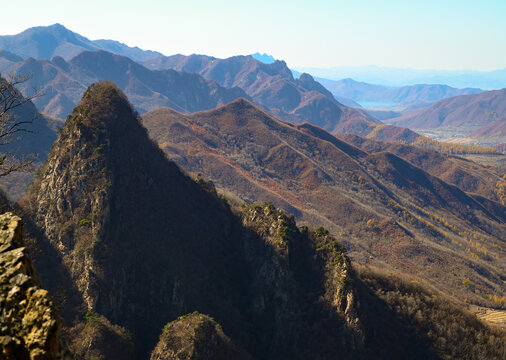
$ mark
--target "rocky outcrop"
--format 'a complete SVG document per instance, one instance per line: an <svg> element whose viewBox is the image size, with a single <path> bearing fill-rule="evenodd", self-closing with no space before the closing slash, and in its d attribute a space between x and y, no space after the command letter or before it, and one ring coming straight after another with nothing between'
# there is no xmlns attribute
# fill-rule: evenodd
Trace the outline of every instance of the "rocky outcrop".
<svg viewBox="0 0 506 360"><path fill-rule="evenodd" d="M341 352L351 351L364 342L362 327L357 314L358 305L353 285L354 274L345 248L322 227L312 231L306 227L297 228L293 215L289 216L269 203L261 205L244 205L241 210L241 218L244 226L252 231L266 246L263 253L256 248L254 241L245 241L246 258L254 269L255 277L252 283L251 310L254 314L253 319L262 319L266 312L272 314L272 322L261 332L268 335L271 346L271 354L278 352L278 358L290 353L294 356L310 357L316 354L325 358L335 353L337 345ZM294 339L301 337L305 339L304 346ZM259 322L258 328L266 325Z"/></svg>
<svg viewBox="0 0 506 360"><path fill-rule="evenodd" d="M134 345L132 337L127 330L119 326L111 324L109 320L103 316L93 312L87 312L85 316L85 321L80 323L70 330L70 338L74 339L73 344L74 360L87 360L91 359L100 360L118 359L125 360L131 360L135 359Z"/></svg>
<svg viewBox="0 0 506 360"><path fill-rule="evenodd" d="M22 220L11 213L6 213L0 216L0 358L8 360L15 359L47 360L67 358L64 349L60 343L59 335L61 323L58 313L47 291L42 289L22 239Z"/></svg>
<svg viewBox="0 0 506 360"><path fill-rule="evenodd" d="M251 359L251 356L244 351L233 344L228 336L225 335L220 325L211 317L196 312L179 317L178 319L168 323L164 328L158 344L151 354L150 360L230 360Z"/></svg>

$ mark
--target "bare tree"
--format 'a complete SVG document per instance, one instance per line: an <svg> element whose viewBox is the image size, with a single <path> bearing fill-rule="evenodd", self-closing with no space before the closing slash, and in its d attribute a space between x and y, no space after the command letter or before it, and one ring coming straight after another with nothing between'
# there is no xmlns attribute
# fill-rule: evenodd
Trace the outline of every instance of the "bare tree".
<svg viewBox="0 0 506 360"><path fill-rule="evenodd" d="M26 83L30 78L30 76L21 75L11 76L5 79L0 76L0 177L5 176L16 171L25 171L30 170L32 164L36 157L33 155L22 155L16 156L10 151L2 151L2 147L17 141L21 138L22 133L32 133L33 131L29 129L29 125L37 118L37 115L28 117L19 116L18 111L25 105L42 94L34 89L31 95L23 96L22 91L26 90Z"/></svg>

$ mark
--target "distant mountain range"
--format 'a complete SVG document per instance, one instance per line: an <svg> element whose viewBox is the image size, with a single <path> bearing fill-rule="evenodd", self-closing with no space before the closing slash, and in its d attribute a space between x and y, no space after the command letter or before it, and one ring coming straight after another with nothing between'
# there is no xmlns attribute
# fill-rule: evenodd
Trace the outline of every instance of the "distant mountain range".
<svg viewBox="0 0 506 360"><path fill-rule="evenodd" d="M380 139L382 130L376 127L380 123L375 117L360 109L354 109L339 103L329 91L306 73L295 79L284 61L265 63L250 56L239 56L223 59L202 55L176 55L167 57L160 54L127 47L113 41L91 41L57 24L52 26L31 28L20 34L1 38L0 49L4 48L0 61L0 73L29 74L33 76L28 85L43 90L47 95L36 100L36 105L45 113L59 117L66 117L77 103L87 86L102 79L116 82L129 97L140 113L162 106L167 106L181 112L192 112L210 109L240 97L249 98L280 119L294 123L310 122L334 133L352 132L364 136L375 130ZM396 137L402 136L407 130L398 129ZM117 53L116 55L97 49L104 48ZM262 55L263 61L271 61L271 57ZM349 104L356 104L351 100L343 99ZM123 59L118 54L126 55Z"/></svg>
<svg viewBox="0 0 506 360"><path fill-rule="evenodd" d="M458 88L478 88L487 90L500 89L506 87L506 69L500 69L492 71L454 71L405 69L374 66L360 66L356 67L350 66L346 66L329 68L301 67L295 68L296 71L309 73L315 77L336 80L351 78L358 81L389 86L401 86L421 84L444 84Z"/></svg>
<svg viewBox="0 0 506 360"><path fill-rule="evenodd" d="M267 64L269 64L273 63L277 60L272 56L270 55L265 53L261 54L258 52L254 54L251 54L251 56L257 60Z"/></svg>
<svg viewBox="0 0 506 360"><path fill-rule="evenodd" d="M320 82L337 97L349 98L358 103L364 103L364 107L371 108L383 108L400 111L408 109L413 109L426 107L435 102L442 99L459 95L474 94L482 92L482 90L473 88L458 89L445 85L433 85L419 84L410 86L396 87L390 87L359 82L352 79L344 79L336 81L320 79Z"/></svg>
<svg viewBox="0 0 506 360"><path fill-rule="evenodd" d="M162 54L154 51L146 51L136 47L130 47L117 41L109 40L98 40L92 41L83 36L69 30L60 24L55 24L50 26L42 26L30 28L16 35L12 35L0 36L0 49L6 50L23 58L32 57L36 59L50 59L56 56L62 56L66 61L77 55L83 51L105 50L117 54L127 56L136 61L140 61L159 56Z"/></svg>
<svg viewBox="0 0 506 360"><path fill-rule="evenodd" d="M27 84L29 88L37 88L46 94L34 100L36 106L43 112L58 117L65 118L75 106L88 86L93 83L104 79L116 82L128 95L139 112L145 112L161 106L168 106L182 112L192 112L211 109L229 102L239 97L248 97L240 88L223 88L211 80L204 79L200 75L171 70L155 71L149 70L131 59L104 51L84 51L67 62L61 57L55 57L51 60L36 60L32 58L16 62L0 61L0 71L4 73L27 74L33 74Z"/></svg>
<svg viewBox="0 0 506 360"><path fill-rule="evenodd" d="M276 61L271 64L266 64L259 61L250 56L236 56L225 59L219 59L202 55L194 55L186 56L178 54L173 56L163 56L142 62L145 66L151 69L172 69L198 73L204 77L215 81L222 86L227 87L235 86L244 90L254 102L278 118L296 124L306 122L319 126L332 133L353 133L364 136L371 134L374 130L374 136L380 139L392 137L404 141L410 142L416 135L408 130L391 127L377 127L382 123L362 109L356 109L342 104L323 86L307 73L301 74L296 80L284 61ZM357 105L353 100L343 99L350 105Z"/></svg>
<svg viewBox="0 0 506 360"><path fill-rule="evenodd" d="M270 55L254 54L260 61L251 56L239 56L223 59L202 55L182 55L164 56L159 53L132 48L111 40L92 41L67 29L63 25L56 24L51 26L31 28L17 35L0 36L0 73L33 74L28 86L43 90L46 95L35 100L35 105L43 112L56 117L66 117L79 100L88 85L101 80L109 80L118 84L129 97L137 110L141 113L163 106L185 113L212 109L241 97L251 100L279 119L297 124L307 122L319 126L332 133L351 133L385 140L390 139L411 142L417 135L405 129L382 125L378 119L398 118L389 123L396 126L402 125L412 128L428 128L420 125L423 120L414 123L407 120L416 115L417 119L422 119L419 113L401 116L398 110L427 106L437 100L459 95L480 93L480 89L458 89L443 85L418 85L395 88L364 83L349 79L336 81L324 80L325 87L306 72L295 78L285 62L273 59ZM482 126L489 126L480 130L474 125L475 136L501 135L503 126L501 120L491 125L482 121ZM360 102L370 102L395 104L395 111L366 111L358 107ZM496 111L499 120L502 112Z"/></svg>
<svg viewBox="0 0 506 360"><path fill-rule="evenodd" d="M506 139L506 89L489 91L471 95L463 95L441 100L427 108L413 111L406 114L400 117L388 120L388 122L397 126L402 126L414 129L425 129L454 128L469 135L477 137L496 137L500 139Z"/></svg>
<svg viewBox="0 0 506 360"><path fill-rule="evenodd" d="M463 307L471 304L496 309L505 305L504 259L506 231L505 169L478 164L432 148L420 148L420 143L442 145L409 129L383 123L363 109L343 105L337 98L353 105L353 100L335 95L306 72L294 77L286 63L260 54L223 59L202 55L156 55L109 40L91 41L60 26L28 29L12 48L0 49L0 73L30 75L25 85L46 93L6 114L34 120L20 140L8 145L15 156L38 152L44 162L32 177L0 177L0 187L24 195L17 204L9 204L0 190L0 210L21 212L25 226L11 215L0 216L0 303L0 352L9 358L86 359L277 359L502 359L505 352L504 329L488 326ZM407 126L452 127L477 137L504 129L505 89L450 97L392 120ZM333 85L348 94L413 105L465 91L445 86L415 86L396 89L344 80ZM38 112L37 107L67 120L63 121ZM32 49L34 56L17 53ZM46 290L38 290L38 277ZM497 150L492 156L504 158Z"/></svg>

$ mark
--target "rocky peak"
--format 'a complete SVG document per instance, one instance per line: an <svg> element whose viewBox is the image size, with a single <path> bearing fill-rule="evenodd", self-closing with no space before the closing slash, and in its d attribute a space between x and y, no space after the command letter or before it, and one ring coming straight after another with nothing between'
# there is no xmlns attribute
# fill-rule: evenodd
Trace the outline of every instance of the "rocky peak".
<svg viewBox="0 0 506 360"><path fill-rule="evenodd" d="M142 137L143 129L139 124L126 98L113 83L104 82L93 85L86 91L81 102L69 117L50 153L48 160L44 166L41 178L37 180L32 195L32 207L38 223L43 226L48 240L63 254L72 275L79 279L78 288L82 291L89 311L93 308L96 301L90 288L96 270L93 253L96 245L101 239L103 225L108 219L113 173L118 168L114 165L121 162L124 151L133 144L138 143L137 136Z"/></svg>
<svg viewBox="0 0 506 360"><path fill-rule="evenodd" d="M331 92L318 82L314 80L314 79L311 75L307 73L302 73L299 78L295 80L297 84L303 88L308 91L316 91L323 94L328 98L334 100L334 96L330 93Z"/></svg>

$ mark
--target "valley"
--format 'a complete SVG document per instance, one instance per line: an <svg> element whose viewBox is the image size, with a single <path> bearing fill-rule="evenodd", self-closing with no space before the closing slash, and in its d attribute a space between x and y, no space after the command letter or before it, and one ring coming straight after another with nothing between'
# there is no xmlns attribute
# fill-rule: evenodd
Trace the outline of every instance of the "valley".
<svg viewBox="0 0 506 360"><path fill-rule="evenodd" d="M375 83L381 67L347 68L351 75L367 69L367 78L332 77L344 68L329 71L315 68L300 73L271 53L248 51L243 55L165 54L113 40L92 40L59 24L30 28L15 35L0 35L0 305L0 358L8 360L327 359L503 359L506 354L506 132L506 89L426 83L400 84L396 76L432 78L438 72L390 69L390 82ZM464 73L461 80L478 78L490 85L489 73ZM458 74L440 71L441 78Z"/></svg>

